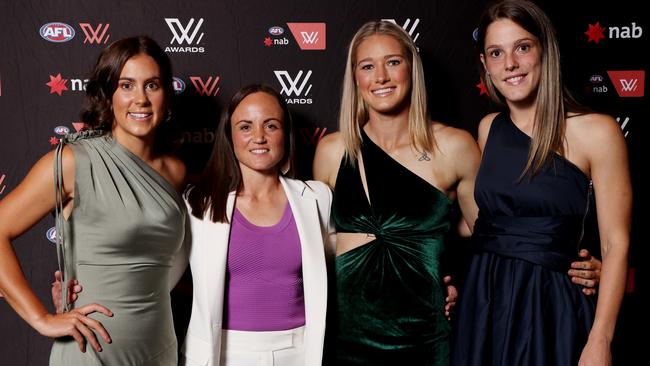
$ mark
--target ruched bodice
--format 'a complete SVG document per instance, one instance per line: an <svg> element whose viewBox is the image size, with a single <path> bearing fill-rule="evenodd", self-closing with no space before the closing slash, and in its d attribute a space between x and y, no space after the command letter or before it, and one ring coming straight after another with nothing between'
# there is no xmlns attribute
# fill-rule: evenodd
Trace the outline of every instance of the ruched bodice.
<svg viewBox="0 0 650 366"><path fill-rule="evenodd" d="M363 188L359 166L344 159L340 167L334 192L332 214L337 232L366 233L374 236L374 240L342 254L336 258L338 325L337 365L356 364L391 364L406 357L412 365L436 365L447 361L449 327L444 315L444 296L439 269L439 258L443 247L443 239L449 228L449 210L452 203L445 194L395 161L362 132L361 153L367 182L369 201Z"/></svg>
<svg viewBox="0 0 650 366"><path fill-rule="evenodd" d="M171 311L169 276L173 259L183 242L185 233L186 210L181 198L172 186L156 171L108 135L97 136L88 132L68 138L75 160L75 187L74 208L70 217L64 224L66 236L66 277L78 279L84 288L74 305L79 306L94 302L104 305L114 313L113 318L95 314L89 316L101 321L111 336L112 344L102 344L103 351L98 353L88 346L85 355L80 352L75 342L68 340L56 340L50 360L52 365L175 365L177 349Z"/></svg>
<svg viewBox="0 0 650 366"><path fill-rule="evenodd" d="M458 305L458 325L454 342L453 363L459 365L576 365L594 317L594 302L581 293L580 286L573 284L567 274L571 262L577 258L590 192L590 180L578 167L559 155L554 155L552 163L533 177L527 176L520 178L526 164L530 142L530 137L518 129L507 114L499 114L492 122L476 181L475 198L480 210L475 226L471 246L474 252Z"/></svg>

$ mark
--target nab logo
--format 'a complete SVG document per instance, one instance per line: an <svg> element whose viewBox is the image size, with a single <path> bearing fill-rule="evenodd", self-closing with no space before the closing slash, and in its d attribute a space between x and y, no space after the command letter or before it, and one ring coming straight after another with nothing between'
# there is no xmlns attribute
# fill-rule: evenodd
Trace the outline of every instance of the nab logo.
<svg viewBox="0 0 650 366"><path fill-rule="evenodd" d="M420 21L419 17L415 19L411 25L411 20L412 19L408 18L401 27L410 35L414 43L416 42L420 34L415 31ZM387 21L397 25L399 25L396 21L395 19L382 19L382 21Z"/></svg>
<svg viewBox="0 0 650 366"><path fill-rule="evenodd" d="M50 81L45 84L50 88L50 94L58 94L60 97L64 91L68 90L77 91L85 91L88 79L83 80L81 79L70 79L70 80L62 78L61 74L59 72L56 76L50 75ZM70 81L70 89L68 86L68 81Z"/></svg>
<svg viewBox="0 0 650 366"><path fill-rule="evenodd" d="M593 42L597 44L602 40L607 38L612 39L639 39L643 34L643 30L641 26L637 26L636 22L632 22L630 26L615 26L605 27L601 26L599 22L594 23L596 24L588 24L588 30L583 33L588 36L587 42ZM605 34L605 30L609 30L606 38Z"/></svg>
<svg viewBox="0 0 650 366"><path fill-rule="evenodd" d="M165 18L165 21L173 35L173 37L170 43L172 46L175 42L179 45L186 43L188 47L180 47L170 46L165 48L165 52L176 52L199 53L205 52L205 47L198 47L204 35L202 31L199 35L199 32L204 21L201 17L196 24L194 23L195 19L191 18L185 27L184 27L178 18Z"/></svg>
<svg viewBox="0 0 650 366"><path fill-rule="evenodd" d="M55 244L57 243L57 236L56 227L52 227L46 231L46 238L51 242Z"/></svg>
<svg viewBox="0 0 650 366"><path fill-rule="evenodd" d="M266 36L263 42L266 47L270 47L275 45L278 46L285 46L289 44L289 40L285 37L277 38L273 38L269 36ZM282 27L278 26L273 26L268 29L268 34L274 37L279 37L283 35L285 31Z"/></svg>
<svg viewBox="0 0 650 366"><path fill-rule="evenodd" d="M285 101L289 104L312 104L313 100L307 96L312 88L312 84L307 85L308 82L312 74L312 70L308 70L303 79L303 70L300 70L295 77L291 77L287 70L277 70L273 72L281 85L281 93L289 97L295 95L296 98L286 98Z"/></svg>
<svg viewBox="0 0 650 366"><path fill-rule="evenodd" d="M607 71L609 77L617 92L620 97L644 97L644 92L645 70L635 70L633 71Z"/></svg>
<svg viewBox="0 0 650 366"><path fill-rule="evenodd" d="M621 117L616 117L616 121L619 123L621 128L623 132L625 137L627 137L629 133L628 129L627 131L627 126L629 122L629 117L625 117L625 118L621 123Z"/></svg>
<svg viewBox="0 0 650 366"><path fill-rule="evenodd" d="M51 22L44 25L40 28L39 33L43 39L51 42L60 43L67 42L74 38L75 34L75 30L69 25L65 23L57 22Z"/></svg>
<svg viewBox="0 0 650 366"><path fill-rule="evenodd" d="M58 126L54 128L54 133L58 135L65 135L69 133L70 131L70 129L68 127L64 126Z"/></svg>
<svg viewBox="0 0 650 366"><path fill-rule="evenodd" d="M291 31L294 38L302 50L326 50L326 23L287 23L287 24Z"/></svg>
<svg viewBox="0 0 650 366"><path fill-rule="evenodd" d="M105 24L100 23L95 29L88 23L78 23L84 33L85 37L83 43L98 44L106 44L110 38L110 34L106 34L111 24Z"/></svg>
<svg viewBox="0 0 650 366"><path fill-rule="evenodd" d="M220 89L217 85L220 79L219 75L213 78L212 76L208 77L207 81L204 82L201 77L191 76L190 75L190 79L199 95L204 96L216 96Z"/></svg>
<svg viewBox="0 0 650 366"><path fill-rule="evenodd" d="M6 177L5 173L0 176L0 194L1 196L4 192L6 188L6 184L5 186L4 181Z"/></svg>
<svg viewBox="0 0 650 366"><path fill-rule="evenodd" d="M607 93L609 89L606 85L600 85L604 82L604 78L603 76L598 74L593 74L589 79L592 85L590 91L597 94L602 94Z"/></svg>
<svg viewBox="0 0 650 366"><path fill-rule="evenodd" d="M179 94L180 94L185 90L186 86L185 82L181 79L177 77L173 77L172 86L173 84L174 93L178 95Z"/></svg>

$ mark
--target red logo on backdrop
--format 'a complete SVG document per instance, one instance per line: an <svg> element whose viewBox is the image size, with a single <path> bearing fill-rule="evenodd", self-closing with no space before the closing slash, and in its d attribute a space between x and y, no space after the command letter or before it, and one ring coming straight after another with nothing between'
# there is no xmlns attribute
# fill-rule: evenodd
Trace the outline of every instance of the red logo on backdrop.
<svg viewBox="0 0 650 366"><path fill-rule="evenodd" d="M482 79L478 84L475 85L476 88L479 89L479 95L488 95L488 92L486 87Z"/></svg>
<svg viewBox="0 0 650 366"><path fill-rule="evenodd" d="M588 25L588 29L584 34L588 36L588 42L593 42L597 44L599 43L601 39L605 39L604 33L605 29L605 28L600 25L598 21L594 25L590 24Z"/></svg>
<svg viewBox="0 0 650 366"><path fill-rule="evenodd" d="M326 50L326 23L287 23L296 41L302 50Z"/></svg>
<svg viewBox="0 0 650 366"><path fill-rule="evenodd" d="M617 92L620 97L644 97L644 88L645 70L634 70L632 71L607 71L611 81L616 89Z"/></svg>
<svg viewBox="0 0 650 366"><path fill-rule="evenodd" d="M81 121L77 122L72 122L73 127L75 128L76 132L78 132L82 130L87 129L87 127L85 123Z"/></svg>
<svg viewBox="0 0 650 366"><path fill-rule="evenodd" d="M50 80L46 85L50 87L50 94L54 94L55 93L59 95L60 96L62 95L63 91L68 90L67 84L68 80L62 78L60 73L59 73L55 76L50 75Z"/></svg>
<svg viewBox="0 0 650 366"><path fill-rule="evenodd" d="M324 137L327 132L327 127L316 127L313 131L309 128L304 127L299 129L301 137L302 137L305 144L317 145L320 140Z"/></svg>
<svg viewBox="0 0 650 366"><path fill-rule="evenodd" d="M0 176L0 195L3 194L6 188L6 185L4 184L3 183L6 177L5 173Z"/></svg>
<svg viewBox="0 0 650 366"><path fill-rule="evenodd" d="M596 24L588 24L588 30L584 33L588 38L587 42L593 42L597 44L604 39L638 39L642 37L643 33L643 28L635 22L631 22L629 25L613 26L601 26L599 22L594 23ZM606 30L608 34L604 34Z"/></svg>
<svg viewBox="0 0 650 366"><path fill-rule="evenodd" d="M75 36L75 32L74 28L69 25L65 23L59 22L51 22L44 25L40 28L39 33L43 39L51 42L60 43L69 41Z"/></svg>
<svg viewBox="0 0 650 366"><path fill-rule="evenodd" d="M105 24L101 23L94 29L90 23L78 23L84 33L85 37L83 43L98 44L103 44L107 43L110 37L110 34L106 34L111 24Z"/></svg>
<svg viewBox="0 0 650 366"><path fill-rule="evenodd" d="M190 75L190 79L198 93L202 96L216 96L220 89L217 85L220 79L219 75L215 77L210 76L205 83L201 77L191 76Z"/></svg>

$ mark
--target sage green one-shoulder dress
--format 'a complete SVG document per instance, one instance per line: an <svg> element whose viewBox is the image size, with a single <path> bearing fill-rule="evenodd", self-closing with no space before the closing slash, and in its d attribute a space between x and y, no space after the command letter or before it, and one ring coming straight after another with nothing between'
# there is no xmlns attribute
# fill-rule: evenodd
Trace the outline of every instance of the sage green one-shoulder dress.
<svg viewBox="0 0 650 366"><path fill-rule="evenodd" d="M92 130L66 138L75 156L75 195L73 212L64 224L65 234L65 256L66 278L77 278L84 288L74 306L96 303L106 306L115 314L112 318L96 313L89 316L102 322L112 338L112 344L107 344L98 335L103 351L97 353L89 344L83 354L72 338L56 339L50 357L50 365L126 365L130 366L151 365L177 365L177 347L171 312L169 276L173 259L184 241L186 210L182 199L172 186L156 171L108 135L99 135Z"/></svg>

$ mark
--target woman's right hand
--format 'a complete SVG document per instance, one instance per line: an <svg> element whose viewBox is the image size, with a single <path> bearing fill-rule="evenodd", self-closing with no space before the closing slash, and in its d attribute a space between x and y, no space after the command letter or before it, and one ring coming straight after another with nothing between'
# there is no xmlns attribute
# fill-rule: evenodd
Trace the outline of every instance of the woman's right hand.
<svg viewBox="0 0 650 366"><path fill-rule="evenodd" d="M102 352L102 348L98 341L95 333L97 333L103 338L106 343L111 343L111 338L101 322L87 316L95 312L103 314L110 317L114 314L108 309L101 305L94 303L76 308L68 312L55 314L46 314L42 317L34 324L34 328L42 335L55 338L67 336L73 337L78 344L81 352L85 352L87 341L98 352Z"/></svg>

